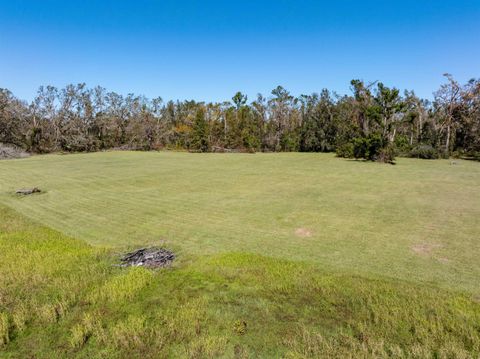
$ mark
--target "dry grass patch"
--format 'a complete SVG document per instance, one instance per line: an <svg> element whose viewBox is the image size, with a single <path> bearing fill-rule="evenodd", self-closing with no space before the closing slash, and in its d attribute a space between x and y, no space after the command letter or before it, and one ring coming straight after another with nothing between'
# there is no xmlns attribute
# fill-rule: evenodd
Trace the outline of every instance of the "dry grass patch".
<svg viewBox="0 0 480 359"><path fill-rule="evenodd" d="M295 234L297 237L306 238L312 237L313 233L313 231L307 228L301 227L300 227L295 230Z"/></svg>
<svg viewBox="0 0 480 359"><path fill-rule="evenodd" d="M439 249L443 247L441 244L435 244L423 243L421 244L416 244L411 247L411 250L415 253L419 255L428 256L432 255L436 249Z"/></svg>

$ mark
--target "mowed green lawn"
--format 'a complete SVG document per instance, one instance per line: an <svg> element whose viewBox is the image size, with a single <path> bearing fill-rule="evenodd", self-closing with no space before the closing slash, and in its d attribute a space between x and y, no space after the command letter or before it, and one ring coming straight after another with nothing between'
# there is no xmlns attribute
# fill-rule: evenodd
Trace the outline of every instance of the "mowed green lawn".
<svg viewBox="0 0 480 359"><path fill-rule="evenodd" d="M35 156L27 159L0 161L0 202L49 227L94 245L123 248L163 243L185 257L228 252L247 252L297 261L310 262L328 271L350 273L373 277L385 276L417 282L426 282L456 290L464 290L476 294L480 294L480 166L479 162L459 161L454 166L447 160L428 161L402 158L394 166L335 158L333 154L201 154L158 152L108 152L88 154ZM13 193L17 188L38 186L44 193L20 198Z"/></svg>

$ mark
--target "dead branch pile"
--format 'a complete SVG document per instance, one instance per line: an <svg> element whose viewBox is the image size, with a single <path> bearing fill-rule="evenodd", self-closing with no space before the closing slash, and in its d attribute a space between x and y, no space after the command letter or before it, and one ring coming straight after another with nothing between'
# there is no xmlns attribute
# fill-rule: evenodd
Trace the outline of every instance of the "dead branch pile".
<svg viewBox="0 0 480 359"><path fill-rule="evenodd" d="M162 248L142 248L130 253L125 254L120 261L122 262L121 266L143 266L155 268L161 268L170 266L173 261L175 257L174 253L166 249Z"/></svg>
<svg viewBox="0 0 480 359"><path fill-rule="evenodd" d="M0 160L3 159L7 159L24 158L29 156L29 154L17 147L0 143Z"/></svg>

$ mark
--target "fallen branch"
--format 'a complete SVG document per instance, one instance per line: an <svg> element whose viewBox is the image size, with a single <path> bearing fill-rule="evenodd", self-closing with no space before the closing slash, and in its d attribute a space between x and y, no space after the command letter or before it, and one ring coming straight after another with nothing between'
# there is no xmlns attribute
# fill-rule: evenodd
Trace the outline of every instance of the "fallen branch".
<svg viewBox="0 0 480 359"><path fill-rule="evenodd" d="M29 195L35 193L39 193L42 191L39 188L35 187L34 188L24 189L20 189L16 191L16 194L27 195Z"/></svg>

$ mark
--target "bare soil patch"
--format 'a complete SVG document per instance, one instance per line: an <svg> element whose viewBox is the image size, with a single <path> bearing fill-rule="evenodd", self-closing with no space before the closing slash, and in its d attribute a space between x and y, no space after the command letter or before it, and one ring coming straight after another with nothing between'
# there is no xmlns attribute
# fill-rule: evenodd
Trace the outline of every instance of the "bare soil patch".
<svg viewBox="0 0 480 359"><path fill-rule="evenodd" d="M306 228L300 227L295 230L295 235L299 237L306 238L311 237L313 234L314 233L310 230Z"/></svg>
<svg viewBox="0 0 480 359"><path fill-rule="evenodd" d="M417 244L412 246L411 249L413 252L419 255L431 255L434 251L434 250L438 249L442 247L443 246L439 244L423 243L421 244Z"/></svg>
<svg viewBox="0 0 480 359"><path fill-rule="evenodd" d="M161 268L170 266L175 258L175 254L167 249L161 248L142 248L135 251L126 254L121 258L122 266L142 266L154 268Z"/></svg>
<svg viewBox="0 0 480 359"><path fill-rule="evenodd" d="M439 260L438 261L444 264L446 264L450 263L450 259L449 259L445 257L439 257L435 259Z"/></svg>

